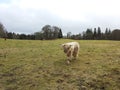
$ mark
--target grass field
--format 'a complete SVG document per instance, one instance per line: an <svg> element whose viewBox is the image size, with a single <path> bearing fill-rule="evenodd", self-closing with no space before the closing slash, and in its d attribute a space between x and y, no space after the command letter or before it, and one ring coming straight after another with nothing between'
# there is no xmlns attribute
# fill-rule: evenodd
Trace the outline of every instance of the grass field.
<svg viewBox="0 0 120 90"><path fill-rule="evenodd" d="M71 41L73 41L74 40L63 39L47 41L34 40L36 41L28 40L6 40L0 39L0 90L120 90L120 41L108 41L98 40L100 41L94 40L77 40L80 44L81 49L80 50L78 59L73 61L70 65L66 65L66 57L62 50L60 46L60 44Z"/></svg>

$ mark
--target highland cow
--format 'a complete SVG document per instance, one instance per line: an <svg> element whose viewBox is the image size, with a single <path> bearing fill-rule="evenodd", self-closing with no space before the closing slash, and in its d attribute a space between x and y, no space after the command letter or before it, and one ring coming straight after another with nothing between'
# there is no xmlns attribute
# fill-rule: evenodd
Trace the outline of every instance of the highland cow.
<svg viewBox="0 0 120 90"><path fill-rule="evenodd" d="M70 43L66 43L62 44L62 45L64 52L67 56L68 57L67 61L68 65L74 56L74 58L75 60L78 55L79 51L79 49L80 47L78 42L68 42Z"/></svg>

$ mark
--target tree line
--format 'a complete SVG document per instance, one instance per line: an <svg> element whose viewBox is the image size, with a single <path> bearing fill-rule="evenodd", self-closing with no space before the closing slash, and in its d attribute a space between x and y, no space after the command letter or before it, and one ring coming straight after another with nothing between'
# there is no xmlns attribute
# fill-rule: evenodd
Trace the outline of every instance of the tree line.
<svg viewBox="0 0 120 90"><path fill-rule="evenodd" d="M56 26L46 25L43 27L42 28L39 32L36 32L32 34L18 34L13 32L9 32L7 31L2 23L0 23L0 38L4 38L6 41L7 37L9 39L19 39L34 40L49 40L61 38L73 39L78 40L120 40L120 29L116 29L112 31L108 28L106 28L105 32L102 32L101 28L100 27L92 29L93 28L89 28L81 34L82 33L77 34L73 34L70 32L68 32L66 36L63 36L63 34L61 28Z"/></svg>
<svg viewBox="0 0 120 90"><path fill-rule="evenodd" d="M0 38L3 38L8 39L6 38L11 39L19 39L34 40L50 40L59 38L63 38L63 36L61 28L60 28L56 26L45 25L41 30L42 31L36 32L33 34L19 34L12 32L8 32L5 28L1 22L0 24Z"/></svg>
<svg viewBox="0 0 120 90"><path fill-rule="evenodd" d="M61 28L60 28L56 26L45 25L40 32L36 32L34 33L36 41L37 40L48 40L60 38L63 38L63 36Z"/></svg>
<svg viewBox="0 0 120 90"><path fill-rule="evenodd" d="M91 29L89 29L89 28L81 34L72 35L69 31L67 34L67 38L75 39L78 40L82 39L83 40L120 40L120 29L115 29L112 31L108 28L105 29L105 32L102 32L100 27L97 28Z"/></svg>
<svg viewBox="0 0 120 90"><path fill-rule="evenodd" d="M110 29L106 28L105 32L104 33L102 32L100 27L96 28L93 29L95 30L93 30L89 28L81 34L73 35L69 36L71 35L66 35L68 36L72 39L77 39L90 40L108 40L112 39L111 35L112 33Z"/></svg>

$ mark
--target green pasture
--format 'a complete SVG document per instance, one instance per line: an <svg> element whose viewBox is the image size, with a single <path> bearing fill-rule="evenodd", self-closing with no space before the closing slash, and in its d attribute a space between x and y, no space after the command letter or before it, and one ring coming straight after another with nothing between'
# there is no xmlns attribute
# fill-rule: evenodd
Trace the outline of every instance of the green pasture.
<svg viewBox="0 0 120 90"><path fill-rule="evenodd" d="M76 40L65 39L51 40L8 40L0 39L0 90L120 90L120 41L97 40L77 40L78 43L79 41L80 47L79 56L77 60L73 60L68 66L66 63L66 57L60 45L67 42L74 41Z"/></svg>

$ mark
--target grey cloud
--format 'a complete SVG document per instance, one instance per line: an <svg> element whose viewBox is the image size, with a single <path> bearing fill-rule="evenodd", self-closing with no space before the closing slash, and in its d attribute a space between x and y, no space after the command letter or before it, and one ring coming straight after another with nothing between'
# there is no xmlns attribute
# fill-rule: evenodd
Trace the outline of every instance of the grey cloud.
<svg viewBox="0 0 120 90"><path fill-rule="evenodd" d="M55 14L54 14L49 11L45 9L23 9L16 6L3 9L5 8L0 8L0 20L5 26L7 30L11 32L22 33L33 33L41 30L41 29L44 25L48 24L52 26L57 26L61 28L63 32L63 33L72 32L73 34L76 33L81 33L87 29L88 28L92 28L100 26L101 27L102 27L104 31L106 27L113 29L118 28L120 28L120 17L116 16L99 16L94 13L87 13L86 16L85 15L87 21L86 22L78 21L74 21L68 20L70 21L61 18Z"/></svg>

